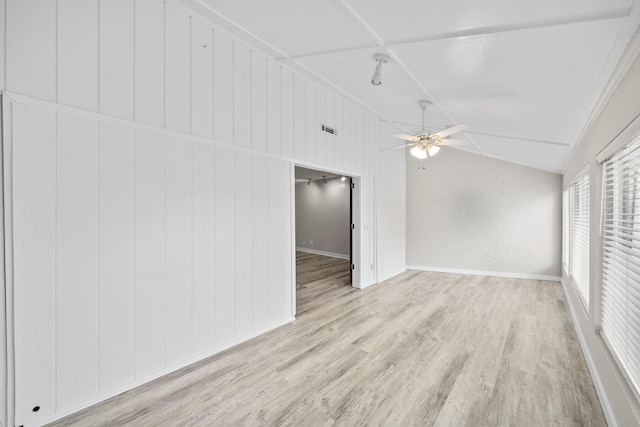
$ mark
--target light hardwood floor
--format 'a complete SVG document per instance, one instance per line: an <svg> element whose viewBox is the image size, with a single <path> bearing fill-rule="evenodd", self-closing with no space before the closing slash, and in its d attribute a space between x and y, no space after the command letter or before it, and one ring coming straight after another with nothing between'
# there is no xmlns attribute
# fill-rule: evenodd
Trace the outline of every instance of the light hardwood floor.
<svg viewBox="0 0 640 427"><path fill-rule="evenodd" d="M266 425L327 426L332 425L449 426L514 425L598 426L606 424L569 316L560 284L552 282L410 271L384 283L360 291L349 287L348 261L298 253L298 313L296 321L194 365L130 391L60 421L57 425L142 425L147 426L170 425Z"/></svg>

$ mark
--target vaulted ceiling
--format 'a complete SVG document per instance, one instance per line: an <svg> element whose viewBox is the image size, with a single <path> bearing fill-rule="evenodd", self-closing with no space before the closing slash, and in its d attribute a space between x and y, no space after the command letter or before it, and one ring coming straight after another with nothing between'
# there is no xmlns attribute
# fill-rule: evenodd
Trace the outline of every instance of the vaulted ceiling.
<svg viewBox="0 0 640 427"><path fill-rule="evenodd" d="M469 129L459 137L470 141L461 149L549 171L559 172L640 21L640 0L543 0L533 1L497 0L374 0L182 0L185 4L216 24L236 34L283 63L347 97L403 131L413 133L421 129L421 112L417 100L428 99L434 103L425 116L427 130L436 131L457 123L468 123ZM392 60L382 68L382 84L374 87L370 82L376 63L373 58L376 53L387 53Z"/></svg>

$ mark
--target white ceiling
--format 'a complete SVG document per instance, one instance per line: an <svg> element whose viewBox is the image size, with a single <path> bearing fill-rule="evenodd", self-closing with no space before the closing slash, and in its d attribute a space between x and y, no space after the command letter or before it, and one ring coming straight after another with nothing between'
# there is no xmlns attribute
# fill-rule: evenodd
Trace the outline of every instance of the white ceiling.
<svg viewBox="0 0 640 427"><path fill-rule="evenodd" d="M435 105L427 111L426 125L429 130L439 130L456 123L469 123L469 128L463 136L471 141L462 149L549 171L559 172L629 41L640 21L640 0L540 0L533 2L506 0L396 0L392 1L372 0L180 0L206 18L241 37L273 57L354 101L401 130L413 133L420 130L421 113L416 101L429 98ZM382 86L369 84L376 64L373 58L374 53L387 53L392 59L382 70Z"/></svg>
<svg viewBox="0 0 640 427"><path fill-rule="evenodd" d="M296 166L295 169L295 176L296 182L308 182L309 179L313 181L321 180L325 179L333 179L342 177L343 176L334 173L318 170L310 169L302 167Z"/></svg>

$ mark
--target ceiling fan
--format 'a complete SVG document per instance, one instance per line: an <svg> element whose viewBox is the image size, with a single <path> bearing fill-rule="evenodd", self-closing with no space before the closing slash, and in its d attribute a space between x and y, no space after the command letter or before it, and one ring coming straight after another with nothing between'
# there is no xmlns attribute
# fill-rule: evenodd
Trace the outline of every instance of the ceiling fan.
<svg viewBox="0 0 640 427"><path fill-rule="evenodd" d="M392 135L393 137L406 140L411 142L407 144L380 150L385 151L408 147L413 147L410 151L413 156L419 159L425 159L428 157L432 157L437 154L441 146L457 146L466 144L467 141L459 139L443 139L446 137L464 130L469 126L466 124L459 124L454 126L432 134L427 132L424 125L425 111L432 103L426 100L420 100L419 105L422 110L422 130L415 135L411 135L400 133Z"/></svg>

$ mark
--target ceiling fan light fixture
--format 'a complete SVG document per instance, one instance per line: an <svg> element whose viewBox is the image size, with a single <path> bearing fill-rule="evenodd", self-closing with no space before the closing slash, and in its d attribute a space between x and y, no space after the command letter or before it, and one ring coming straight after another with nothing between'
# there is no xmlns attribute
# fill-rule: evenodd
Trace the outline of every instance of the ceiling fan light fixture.
<svg viewBox="0 0 640 427"><path fill-rule="evenodd" d="M427 158L428 157L428 153L426 147L421 144L414 146L410 151L411 155L412 155L417 158L422 160Z"/></svg>
<svg viewBox="0 0 640 427"><path fill-rule="evenodd" d="M377 63L374 74L371 79L371 84L378 87L382 83L381 79L381 75L382 65L387 63L391 59L388 55L381 53L374 55L374 59Z"/></svg>
<svg viewBox="0 0 640 427"><path fill-rule="evenodd" d="M433 104L428 100L419 100L419 105L422 110L422 129L418 134L412 135L405 133L397 133L392 135L393 137L405 140L410 142L403 145L382 149L379 151L385 151L399 149L403 149L407 147L414 147L409 151L413 156L419 159L424 159L435 156L440 150L441 146L457 146L465 144L467 141L460 139L443 139L446 137L465 130L469 125L461 123L434 133L425 129L425 112L427 108Z"/></svg>

